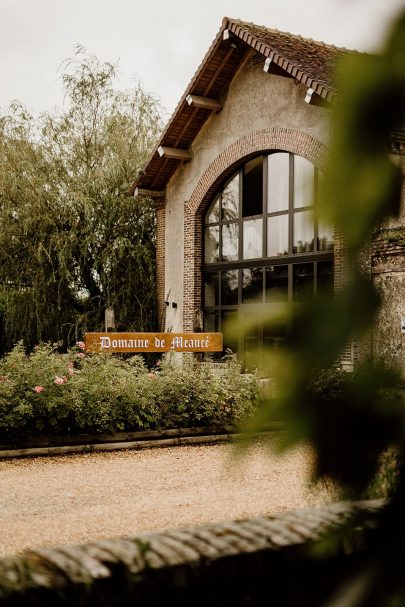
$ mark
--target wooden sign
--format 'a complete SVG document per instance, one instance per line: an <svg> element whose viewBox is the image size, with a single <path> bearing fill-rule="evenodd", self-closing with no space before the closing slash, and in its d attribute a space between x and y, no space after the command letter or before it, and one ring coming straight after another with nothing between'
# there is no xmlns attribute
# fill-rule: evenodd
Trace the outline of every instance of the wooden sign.
<svg viewBox="0 0 405 607"><path fill-rule="evenodd" d="M85 333L85 350L88 352L108 352L112 353L125 352L167 352L171 351L178 352L221 352L223 349L223 333L217 333L118 333L107 332L103 333Z"/></svg>

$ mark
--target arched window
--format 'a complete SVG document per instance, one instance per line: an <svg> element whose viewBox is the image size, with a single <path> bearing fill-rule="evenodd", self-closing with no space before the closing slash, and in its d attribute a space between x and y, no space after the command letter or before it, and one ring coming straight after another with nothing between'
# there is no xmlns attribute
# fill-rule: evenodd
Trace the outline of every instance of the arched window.
<svg viewBox="0 0 405 607"><path fill-rule="evenodd" d="M300 302L308 292L315 293L333 288L333 229L314 220L313 207L319 188L319 171L305 158L286 152L276 152L249 160L227 181L215 196L204 217L204 252L203 275L204 325L205 331L224 331L224 348L232 348L247 365L250 352L255 352L264 345L276 346L284 340L292 328L260 321L272 306L287 302ZM251 316L258 321L244 336L226 333L226 321L236 316L245 322Z"/></svg>

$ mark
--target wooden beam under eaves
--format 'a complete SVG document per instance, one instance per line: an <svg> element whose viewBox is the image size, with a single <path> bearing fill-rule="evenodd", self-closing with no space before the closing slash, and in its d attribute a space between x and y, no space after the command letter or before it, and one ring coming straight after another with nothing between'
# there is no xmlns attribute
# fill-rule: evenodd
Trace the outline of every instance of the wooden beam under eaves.
<svg viewBox="0 0 405 607"><path fill-rule="evenodd" d="M164 198L166 194L164 190L162 191L152 190L136 187L134 191L134 196L144 196L152 198Z"/></svg>
<svg viewBox="0 0 405 607"><path fill-rule="evenodd" d="M193 95L189 94L186 98L188 105L199 108L216 111L222 109L222 103L216 99L200 96Z"/></svg>
<svg viewBox="0 0 405 607"><path fill-rule="evenodd" d="M175 159L180 160L191 160L193 154L188 150L173 147L159 146L157 151L160 157Z"/></svg>

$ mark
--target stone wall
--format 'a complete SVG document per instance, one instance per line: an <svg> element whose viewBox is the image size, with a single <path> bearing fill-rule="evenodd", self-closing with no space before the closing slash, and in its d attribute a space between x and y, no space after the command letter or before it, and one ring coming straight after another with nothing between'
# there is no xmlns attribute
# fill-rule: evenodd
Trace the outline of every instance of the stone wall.
<svg viewBox="0 0 405 607"><path fill-rule="evenodd" d="M401 318L405 318L405 155L392 156L393 162L399 167L403 175L402 194L398 216L388 219L375 234L370 250L370 267L374 282L378 289L381 299L381 307L375 325L372 337L372 343L373 355L399 370L405 380L405 334L401 334Z"/></svg>
<svg viewBox="0 0 405 607"><path fill-rule="evenodd" d="M373 334L373 354L395 368L399 369L405 380L405 334L401 334L401 318L405 318L405 224L404 227L384 228L379 231L373 243L371 257L373 278L381 298L381 307L376 321L376 325Z"/></svg>
<svg viewBox="0 0 405 607"><path fill-rule="evenodd" d="M40 548L16 557L0 560L0 604L5 606L20 605L25 607L84 606L105 607L139 605L213 606L266 604L287 606L306 605L323 605L355 564L363 559L361 521L369 527L381 506L381 502L335 503L321 508L305 509L242 521L171 530L108 541L100 541L77 546L64 546L50 549ZM314 555L314 545L333 529L341 529L352 521L357 521L350 531L345 531L332 556L321 560Z"/></svg>

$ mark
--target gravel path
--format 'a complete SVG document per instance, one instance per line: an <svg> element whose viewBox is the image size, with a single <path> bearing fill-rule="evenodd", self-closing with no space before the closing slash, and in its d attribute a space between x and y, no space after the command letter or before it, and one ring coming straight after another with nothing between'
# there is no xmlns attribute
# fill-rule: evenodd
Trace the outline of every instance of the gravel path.
<svg viewBox="0 0 405 607"><path fill-rule="evenodd" d="M295 449L282 456L269 452L262 441L246 451L229 444L179 447L145 450L86 454L2 461L0 465L0 555L10 555L35 546L50 546L62 543L75 543L171 527L242 518L331 501L332 494L324 487L309 488L311 453L306 448ZM234 457L239 452L243 457Z"/></svg>

